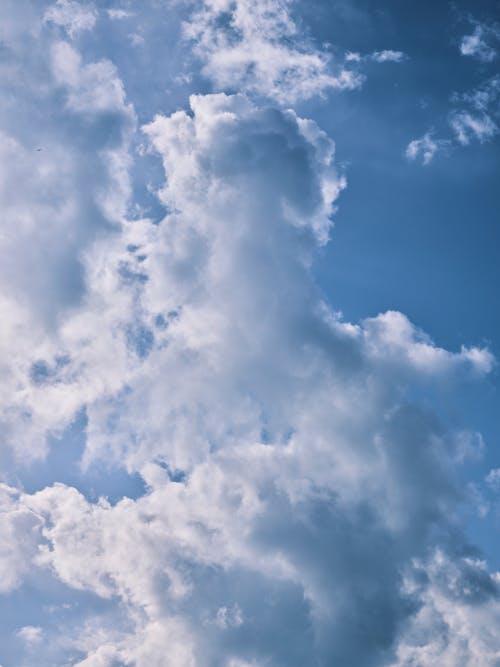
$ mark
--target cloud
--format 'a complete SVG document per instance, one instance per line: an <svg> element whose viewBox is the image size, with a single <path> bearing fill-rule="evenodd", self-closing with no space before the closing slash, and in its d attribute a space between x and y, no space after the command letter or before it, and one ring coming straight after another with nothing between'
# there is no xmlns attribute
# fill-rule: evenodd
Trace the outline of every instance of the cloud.
<svg viewBox="0 0 500 667"><path fill-rule="evenodd" d="M160 162L164 173L155 193L164 214L156 220L131 215L131 148L137 121L116 65L83 53L42 24L36 71L5 84L7 101L15 94L25 102L10 110L0 142L4 166L2 253L7 257L0 271L2 394L2 436L11 482L0 487L0 585L4 594L29 592L34 599L58 596L59 608L17 631L36 648L38 665L71 663L85 667L297 666L311 663L378 667L453 658L493 667L499 641L492 630L498 617L497 582L461 535L457 506L467 500L459 466L482 448L479 434L448 427L431 409L434 386L479 380L493 369L495 359L487 348L442 349L401 313L392 310L356 323L347 322L326 302L312 275L313 259L332 234L334 213L347 182L336 162L334 142L312 121L257 99L298 99L335 86L324 56L302 42L286 5L207 2L194 19L207 74L244 90L241 94L191 95L188 108L154 117L141 128L149 159ZM18 478L26 461L43 458L56 434L67 448L71 425L82 439L82 466L91 486L93 468L139 474L146 485L139 497L101 498L62 479L24 491ZM19 110L26 106L44 122L17 125ZM17 22L10 41L22 50L25 38ZM63 604L77 599L78 623ZM77 285L69 290L63 279L77 274ZM411 398L422 393L430 399L421 406ZM244 64L243 70L226 65L233 57ZM435 628L449 632L444 643Z"/></svg>
<svg viewBox="0 0 500 667"><path fill-rule="evenodd" d="M57 391L87 405L87 465L99 460L139 471L149 487L141 498L91 502L73 487L58 483L31 494L5 490L13 499L9 517L32 517L34 546L28 549L15 539L4 569L25 562L8 586L18 586L29 569L44 572L70 588L95 594L114 606L109 624L89 618L87 628L67 630L70 643L81 655L80 665L112 665L118 661L139 665L303 665L312 655L317 661L365 666L388 664L426 593L407 594L401 573L438 544L443 550L464 545L453 524L454 507L462 495L455 469L469 435L447 431L435 416L407 401L405 387L489 372L493 361L489 351L474 349L451 353L439 348L400 313L390 312L354 325L344 322L323 301L309 273L313 255L330 234L333 207L345 183L334 164L334 143L313 123L291 112L258 106L243 95L192 96L190 110L157 117L143 130L164 164L166 179L158 195L169 213L160 224L134 220L87 250L87 298L80 310L67 316L59 333L69 356L66 364L40 369L45 392Z"/></svg>
<svg viewBox="0 0 500 667"><path fill-rule="evenodd" d="M474 139L482 143L491 139L498 133L498 127L496 122L500 115L498 103L500 92L500 77L495 76L478 87L466 93L454 96L455 103L461 107L453 111L450 116L450 124L459 143L466 146Z"/></svg>
<svg viewBox="0 0 500 667"><path fill-rule="evenodd" d="M137 33L133 33L129 35L129 37L130 43L135 47L140 47L144 45L145 41L144 37L141 35Z"/></svg>
<svg viewBox="0 0 500 667"><path fill-rule="evenodd" d="M390 50L384 50L380 51L376 51L371 54L371 58L376 62L380 63L391 62L402 62L406 57L404 53L400 51Z"/></svg>
<svg viewBox="0 0 500 667"><path fill-rule="evenodd" d="M465 35L462 39L460 45L460 53L465 56L473 57L484 63L490 63L497 57L497 50L488 43L489 39L497 42L500 38L500 30L494 25L488 25L476 22L474 30L471 35Z"/></svg>
<svg viewBox="0 0 500 667"><path fill-rule="evenodd" d="M396 311L390 311L373 318L364 321L364 336L371 356L384 359L388 356L392 359L397 361L401 367L408 365L423 374L427 373L432 374L447 373L466 364L480 374L487 374L493 369L494 359L491 353L487 349L471 348L462 347L460 353L452 353L437 347L425 333L419 330L402 314Z"/></svg>
<svg viewBox="0 0 500 667"><path fill-rule="evenodd" d="M499 97L500 91L500 77L495 74L480 82L477 86L463 92L454 92L451 97L451 106L448 116L448 125L452 132L451 139L435 139L432 131L428 131L420 138L410 141L406 150L406 157L410 160L414 160L421 156L423 166L429 164L438 151L451 145L460 146L466 146L475 141L482 143L488 142L498 134L498 124L500 117ZM460 51L462 55L474 57L482 62L486 66L495 60L497 53L495 49L488 44L486 40L498 41L500 37L500 31L494 22L490 25L472 21L475 26L473 33L463 37L460 46Z"/></svg>
<svg viewBox="0 0 500 667"><path fill-rule="evenodd" d="M95 26L97 19L97 12L92 4L82 4L74 0L58 0L46 10L44 17L45 21L52 23L65 29L69 36L73 38L83 31L90 30Z"/></svg>
<svg viewBox="0 0 500 667"><path fill-rule="evenodd" d="M453 130L459 143L463 145L468 145L472 139L476 139L481 143L490 139L498 133L498 128L496 124L489 115L485 114L479 115L475 115L465 112L458 112L453 114L450 123Z"/></svg>
<svg viewBox="0 0 500 667"><path fill-rule="evenodd" d="M322 94L330 89L349 90L360 87L363 77L353 70L333 66L328 54L319 50L302 38L290 12L291 1L259 0L253 3L248 0L226 1L205 0L201 9L194 12L185 26L185 36L194 43L194 51L204 64L202 72L213 81L217 89L227 91L244 91L266 96L281 103L288 103Z"/></svg>
<svg viewBox="0 0 500 667"><path fill-rule="evenodd" d="M58 327L69 311L78 307L86 292L84 252L98 239L117 232L126 213L130 194L129 167L129 147L135 124L134 110L126 101L122 85L114 67L107 61L85 62L80 53L66 41L53 40L47 29L36 43L31 37L38 17L33 16L33 25L27 20L23 32L16 27L16 41L5 60L14 74L2 80L2 96L7 101L2 110L3 131L0 135L1 174L0 203L3 213L0 246L4 258L0 272L0 300L3 316L3 326L0 340L2 375L0 422L2 426L4 458L10 450L18 460L29 461L45 455L47 433L62 433L81 406L81 397L66 393L64 375L71 375L68 352L58 333ZM26 48L32 56L26 59Z"/></svg>
<svg viewBox="0 0 500 667"><path fill-rule="evenodd" d="M402 62L407 59L407 55L400 51L390 50L384 50L380 51L375 51L369 54L363 55L359 52L347 51L345 55L345 62L358 63L369 61L372 61L377 63L396 62Z"/></svg>
<svg viewBox="0 0 500 667"><path fill-rule="evenodd" d="M361 54L357 52L348 51L347 53L346 51L345 58L346 62L361 62L362 58Z"/></svg>
<svg viewBox="0 0 500 667"><path fill-rule="evenodd" d="M28 644L37 644L41 642L43 638L43 633L42 628L34 626L25 626L21 628L15 635Z"/></svg>
<svg viewBox="0 0 500 667"><path fill-rule="evenodd" d="M409 624L406 634L398 649L394 667L407 667L417 664L427 667L438 664L448 667L464 664L474 667L495 665L498 659L498 645L495 628L500 620L500 608L498 590L499 583L498 575L490 575L484 562L472 557L464 557L452 560L439 550L426 562L419 563L415 578L408 580L406 585L414 592L418 591L422 598L422 605Z"/></svg>
<svg viewBox="0 0 500 667"><path fill-rule="evenodd" d="M108 15L111 20L117 20L126 19L131 17L135 14L127 10L121 9L115 9L111 8L106 10Z"/></svg>
<svg viewBox="0 0 500 667"><path fill-rule="evenodd" d="M447 145L447 142L440 140L435 140L430 132L428 132L420 138L411 141L408 145L405 152L406 156L410 161L414 161L420 158L423 165L428 165L433 159L437 152Z"/></svg>
<svg viewBox="0 0 500 667"><path fill-rule="evenodd" d="M1 507L0 514L0 524L3 537L0 549L0 592L4 594L19 586L24 577L28 576L31 566L31 560L35 557L39 538L38 532L40 525L40 520L33 512L19 504L19 493L5 485L1 483L0 488Z"/></svg>
<svg viewBox="0 0 500 667"><path fill-rule="evenodd" d="M130 116L133 121L133 112L131 107L126 105L125 94L122 83L117 75L116 70L112 63L104 60L99 62L82 65L81 55L68 42L55 42L52 47L52 69L56 84L65 87L68 92L67 99L68 108L76 112L89 113L116 113Z"/></svg>

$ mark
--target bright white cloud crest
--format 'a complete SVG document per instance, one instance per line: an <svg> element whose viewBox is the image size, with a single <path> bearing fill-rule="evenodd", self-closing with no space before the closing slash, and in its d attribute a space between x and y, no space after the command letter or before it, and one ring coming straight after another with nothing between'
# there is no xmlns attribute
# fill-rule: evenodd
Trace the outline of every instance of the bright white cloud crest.
<svg viewBox="0 0 500 667"><path fill-rule="evenodd" d="M286 4L267 2L251 13L248 5L205 2L193 27L210 73L223 83L237 65L237 94L191 95L187 109L154 117L140 129L147 151L163 163L163 183L155 193L165 212L161 221L133 215L131 140L137 140L135 115L116 67L109 60L87 60L74 45L53 37L42 65L62 114L84 134L54 132L34 164L25 138L2 134L0 148L14 166L1 193L6 219L1 247L31 266L37 285L25 283L18 265L2 267L2 422L9 482L1 487L0 587L4 595L47 578L71 594L87 595L103 605L86 613L83 624L63 620L56 630L26 623L17 631L28 647L36 645L41 666L58 660L82 667L298 666L310 663L360 666L457 664L495 666L500 646L490 630L499 614L497 582L481 561L472 557L460 530L455 507L465 499L456 467L482 440L473 432L447 430L436 415L409 400L412 389L431 391L429 385L480 377L492 369L494 358L486 348L441 349L400 312L391 311L350 325L328 306L311 276L311 267L318 247L328 242L337 200L347 182L335 162L335 143L312 121L252 99L252 91L281 101L309 94L306 72L314 64L313 89L334 86L319 55L292 52L274 36L270 42L272 61L264 61L255 21L266 40L276 27L287 37L295 35ZM30 493L16 487L13 460L44 459L54 434L63 434L85 412L83 467L101 466L140 475L146 487L141 497L96 501L63 479ZM38 303L56 272L69 266L81 273L80 285L65 296L56 280L51 304ZM228 10L239 32L235 48L211 27ZM52 250L44 262L22 254L29 240ZM281 67L291 53L297 77L291 90ZM247 71L250 46L255 67ZM77 4L57 2L55 9Z"/></svg>

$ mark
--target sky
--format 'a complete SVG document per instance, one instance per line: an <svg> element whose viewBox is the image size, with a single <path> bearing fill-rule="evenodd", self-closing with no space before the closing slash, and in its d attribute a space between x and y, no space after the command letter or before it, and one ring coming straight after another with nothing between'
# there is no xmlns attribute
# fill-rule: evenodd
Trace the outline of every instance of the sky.
<svg viewBox="0 0 500 667"><path fill-rule="evenodd" d="M0 529L0 667L497 667L500 663L500 523L499 380L500 12L499 1L301 0L2 0L0 7Z"/></svg>

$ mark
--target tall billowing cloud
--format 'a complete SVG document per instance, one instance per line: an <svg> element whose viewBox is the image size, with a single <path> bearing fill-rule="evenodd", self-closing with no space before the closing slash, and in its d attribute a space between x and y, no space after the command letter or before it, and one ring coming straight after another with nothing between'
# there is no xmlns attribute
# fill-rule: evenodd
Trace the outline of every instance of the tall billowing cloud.
<svg viewBox="0 0 500 667"><path fill-rule="evenodd" d="M243 93L192 95L185 110L153 116L141 129L142 151L163 165L162 185L154 191L164 213L160 221L130 214L132 200L130 143L135 135L135 114L116 68L108 59L86 58L77 45L68 43L41 11L49 55L39 64L53 96L45 103L68 123L69 131L47 129L41 151L28 151L26 138L12 124L1 145L18 170L4 191L8 251L27 264L25 238L55 252L31 263L33 280L24 282L19 263L0 277L8 325L2 342L4 443L17 461L0 493L2 595L15 595L29 589L45 600L40 618L32 611L13 634L24 652L19 664L60 664L88 667L225 667L327 665L370 667L451 664L495 666L500 646L493 630L499 614L498 582L462 534L457 507L468 500L460 478L460 466L483 448L479 433L451 429L430 409L411 398L423 392L432 404L433 386L480 380L495 364L488 349L468 346L454 353L439 347L401 313L393 310L351 325L332 309L311 275L315 254L330 238L333 216L346 181L335 161L335 144L312 120L252 98L263 79L236 81ZM43 459L55 433L64 438L71 423L83 439L82 476L101 468L141 477L144 487L139 497L99 498L61 478L28 491L15 481L27 458ZM259 18L288 25L287 5L268 3ZM272 74L264 96L283 100L281 75ZM66 297L56 276L79 276L78 288ZM219 5L205 3L200 12L219 11ZM50 299L45 281L55 280Z"/></svg>
<svg viewBox="0 0 500 667"><path fill-rule="evenodd" d="M421 158L422 164L427 165L431 163L436 153L449 142L442 140L437 140L433 138L431 132L427 132L425 135L418 139L412 140L408 145L405 152L407 158L412 161Z"/></svg>

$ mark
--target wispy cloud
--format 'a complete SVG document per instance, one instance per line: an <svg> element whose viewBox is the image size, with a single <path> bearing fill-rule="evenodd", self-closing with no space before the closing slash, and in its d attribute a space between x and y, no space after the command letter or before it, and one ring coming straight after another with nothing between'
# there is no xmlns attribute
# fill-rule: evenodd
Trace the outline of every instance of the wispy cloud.
<svg viewBox="0 0 500 667"><path fill-rule="evenodd" d="M471 34L463 36L460 45L460 53L465 56L473 57L484 63L491 63L497 56L497 50L492 44L497 44L500 40L500 27L494 25L475 22L474 30Z"/></svg>
<svg viewBox="0 0 500 667"><path fill-rule="evenodd" d="M379 63L396 62L402 62L407 59L407 55L401 51L389 50L384 50L380 51L375 51L366 55L362 55L361 53L349 51L345 54L345 62L360 63L364 61L371 61Z"/></svg>
<svg viewBox="0 0 500 667"><path fill-rule="evenodd" d="M449 142L442 140L434 139L432 132L428 132L420 138L412 140L408 145L405 152L406 156L410 161L414 161L420 159L424 165L430 164L436 154L448 146Z"/></svg>
<svg viewBox="0 0 500 667"><path fill-rule="evenodd" d="M460 95L454 95L453 99L457 107L451 114L450 124L459 143L466 146L473 139L477 140L482 143L494 137L498 132L497 120L500 116L500 108L499 104L500 94L500 77L496 76L475 89Z"/></svg>
<svg viewBox="0 0 500 667"><path fill-rule="evenodd" d="M46 11L44 17L45 21L60 26L66 30L69 36L73 38L81 32L92 29L96 23L97 17L97 12L93 4L83 4L75 0L57 0L54 4L50 5Z"/></svg>
<svg viewBox="0 0 500 667"><path fill-rule="evenodd" d="M288 0L279 3L272 0L238 0L234 3L205 0L201 9L194 12L185 26L185 35L194 45L195 52L204 63L203 71L214 83L219 90L241 90L266 96L287 103L322 94L329 89L350 90L359 87L364 78L355 71L335 64L329 54L318 49L301 35L290 11L292 3Z"/></svg>
<svg viewBox="0 0 500 667"><path fill-rule="evenodd" d="M454 92L450 98L450 108L447 121L452 133L451 138L435 138L434 132L427 132L420 138L410 141L405 152L408 159L414 160L421 156L423 165L429 164L440 149L452 146L466 146L475 141L482 143L492 140L499 132L498 124L500 120L500 77L496 73L486 79L482 80L477 86L464 92ZM488 27L476 22L476 27L473 35L463 39L460 48L462 55L468 55L477 57L485 64L491 63L496 57L496 51L492 50L479 37L489 35L496 38L500 37L500 33L495 26Z"/></svg>
<svg viewBox="0 0 500 667"><path fill-rule="evenodd" d="M121 20L133 17L134 13L128 10L116 8L110 8L106 10L110 19L115 20Z"/></svg>
<svg viewBox="0 0 500 667"><path fill-rule="evenodd" d="M404 53L400 51L390 50L383 50L381 51L376 51L370 56L374 61L379 63L392 62L402 62L406 57Z"/></svg>

